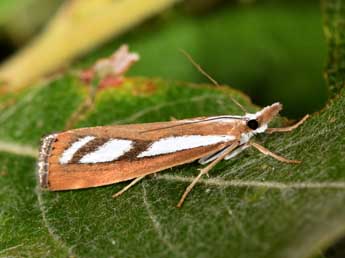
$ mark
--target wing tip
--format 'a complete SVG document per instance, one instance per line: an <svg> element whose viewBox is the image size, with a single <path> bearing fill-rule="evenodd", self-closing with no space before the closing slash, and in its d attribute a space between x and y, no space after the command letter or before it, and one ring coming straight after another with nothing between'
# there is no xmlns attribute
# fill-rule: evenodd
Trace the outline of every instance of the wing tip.
<svg viewBox="0 0 345 258"><path fill-rule="evenodd" d="M52 145L55 141L57 137L57 134L50 134L42 139L41 144L40 153L39 151L38 170L38 178L40 186L44 189L48 189L49 188L48 175L49 171L49 167L48 160L51 152L52 146Z"/></svg>

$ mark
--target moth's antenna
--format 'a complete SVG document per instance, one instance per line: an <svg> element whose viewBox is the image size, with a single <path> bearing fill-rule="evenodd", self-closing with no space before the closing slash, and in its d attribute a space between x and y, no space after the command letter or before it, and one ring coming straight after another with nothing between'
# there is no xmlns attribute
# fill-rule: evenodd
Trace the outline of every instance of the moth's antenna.
<svg viewBox="0 0 345 258"><path fill-rule="evenodd" d="M248 112L244 107L243 105L242 105L236 100L232 97L230 96L231 99L243 112L248 113Z"/></svg>
<svg viewBox="0 0 345 258"><path fill-rule="evenodd" d="M219 116L215 117L207 118L206 119L195 121L187 122L179 124L163 127L161 127L153 129L142 131L138 133L144 133L156 131L165 129L169 129L171 128L183 126L187 125L200 123L205 122L220 120L225 119L235 119L242 120L246 119L241 116Z"/></svg>
<svg viewBox="0 0 345 258"><path fill-rule="evenodd" d="M205 71L192 57L188 52L182 49L180 49L180 52L184 55L185 55L188 60L193 64L196 69L206 77L215 85L219 87L220 87L220 84ZM240 109L246 113L248 113L246 109L236 100L232 97L230 96L231 99Z"/></svg>
<svg viewBox="0 0 345 258"><path fill-rule="evenodd" d="M181 53L185 55L190 62L196 67L199 72L200 72L210 80L214 85L219 86L221 85L207 73L199 64L195 62L195 61L191 56L191 55L184 50L182 49L180 49Z"/></svg>

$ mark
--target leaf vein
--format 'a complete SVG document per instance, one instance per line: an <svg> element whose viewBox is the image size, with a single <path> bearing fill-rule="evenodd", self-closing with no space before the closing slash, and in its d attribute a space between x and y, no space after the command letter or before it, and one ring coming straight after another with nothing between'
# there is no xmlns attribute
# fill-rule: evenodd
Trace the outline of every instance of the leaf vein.
<svg viewBox="0 0 345 258"><path fill-rule="evenodd" d="M150 219L151 220L156 233L157 233L158 239L166 246L178 257L182 257L182 255L175 245L174 246L170 240L169 240L167 236L163 234L160 223L157 218L154 214L148 202L147 197L146 189L143 182L142 186L143 194L143 202Z"/></svg>
<svg viewBox="0 0 345 258"><path fill-rule="evenodd" d="M18 144L13 142L9 142L0 140L0 151L23 156L27 156L31 157L36 158L38 157L38 153L37 149L31 146L27 145Z"/></svg>
<svg viewBox="0 0 345 258"><path fill-rule="evenodd" d="M199 183L212 186L227 187L248 187L267 188L283 190L288 189L345 189L345 182L295 182L289 183L270 181L238 180L225 180L219 177L215 178L205 179L201 179L197 182ZM192 182L194 178L192 177L187 177L171 175L158 175L154 178L158 180L163 180L175 182Z"/></svg>
<svg viewBox="0 0 345 258"><path fill-rule="evenodd" d="M41 87L37 87L37 88L33 90L18 102L15 105L11 106L6 110L0 114L0 124L2 124L7 120L19 109L29 103L34 99L41 89Z"/></svg>
<svg viewBox="0 0 345 258"><path fill-rule="evenodd" d="M163 108L168 107L174 106L185 103L189 103L193 102L195 103L203 101L207 99L218 98L216 99L220 98L220 96L209 94L204 94L206 95L197 96L187 99L180 100L162 103L162 104L153 105L151 106L134 113L130 116L126 118L119 120L114 121L110 124L120 124L129 123L135 121L141 117L148 114L152 112L159 111Z"/></svg>
<svg viewBox="0 0 345 258"><path fill-rule="evenodd" d="M22 242L21 244L20 244L13 246L0 250L0 254L4 254L5 253L16 249L24 245L23 244Z"/></svg>
<svg viewBox="0 0 345 258"><path fill-rule="evenodd" d="M48 220L46 216L46 211L43 204L43 200L41 192L39 188L39 186L37 186L35 191L37 196L38 204L38 206L40 210L42 217L44 227L45 226L47 230L49 235L53 240L55 242L61 247L66 250L70 258L71 257L78 257L73 251L73 246L69 247L68 246L54 231L54 229L49 226Z"/></svg>

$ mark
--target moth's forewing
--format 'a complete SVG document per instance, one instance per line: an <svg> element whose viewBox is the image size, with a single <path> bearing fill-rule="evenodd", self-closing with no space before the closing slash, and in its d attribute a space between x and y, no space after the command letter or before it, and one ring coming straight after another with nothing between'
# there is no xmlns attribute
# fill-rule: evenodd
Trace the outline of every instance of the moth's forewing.
<svg viewBox="0 0 345 258"><path fill-rule="evenodd" d="M185 122L185 120L167 122L129 125L110 126L76 129L60 133L47 137L43 145L40 156L40 167L39 172L40 176L41 186L53 190L63 190L85 188L111 184L135 178L141 176L157 172L172 167L191 162L205 156L217 151L239 140L242 123L234 121L233 123L216 122L200 124L191 124L168 128ZM212 135L229 135L228 140L205 146L197 147L164 154L144 157L137 157L146 150L153 144L161 139L193 135L205 136ZM129 141L133 141L133 148L115 160L106 162L84 163L80 163L83 157L111 139L115 139ZM64 163L61 162L61 158L66 151L72 148L73 143L88 136L94 138L77 151L71 159ZM165 128L154 131L151 130Z"/></svg>

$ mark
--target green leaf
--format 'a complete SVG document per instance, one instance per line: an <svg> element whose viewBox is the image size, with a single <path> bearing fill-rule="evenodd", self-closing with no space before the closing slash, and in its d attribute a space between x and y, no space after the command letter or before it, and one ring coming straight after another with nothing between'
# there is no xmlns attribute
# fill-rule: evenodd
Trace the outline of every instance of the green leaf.
<svg viewBox="0 0 345 258"><path fill-rule="evenodd" d="M54 192L42 192L37 186L35 178L37 150L41 136L63 129L71 125L75 127L157 121L205 115L230 114L241 114L231 101L229 96L234 96L251 111L257 110L245 96L228 88L221 88L155 79L129 78L119 87L98 91L91 105L84 105L90 101L90 90L72 75L67 74L45 85L37 86L16 96L0 98L0 257L169 257L288 257L307 257L318 255L338 238L345 235L345 163L343 158L345 139L344 113L345 95L343 87L338 87L338 95L320 112L314 115L300 128L290 133L259 136L256 140L273 151L289 158L304 160L300 165L284 164L249 149L233 160L223 161L194 188L182 209L174 208L185 188L197 173L198 164L194 163L170 169L145 179L116 200L110 196L127 184L121 183L111 186L74 191ZM342 2L333 0L327 8L326 17L340 21L344 18L343 14L329 16ZM341 73L335 73L334 82L341 78ZM336 67L340 59L333 60ZM334 50L331 44L330 53Z"/></svg>
<svg viewBox="0 0 345 258"><path fill-rule="evenodd" d="M64 126L64 122L81 102L82 94L72 84L71 78L66 78L62 81L57 81L44 88L40 87L34 88L23 96L19 96L15 104L9 106L5 105L0 114L0 140L0 198L1 202L0 215L0 256L6 257L10 256L19 257L42 257L46 256L59 257L66 257L68 249L63 243L53 236L39 205L37 199L37 195L35 191L36 183L35 177L37 148L41 136L52 130L61 130ZM61 104L63 100L67 101Z"/></svg>
<svg viewBox="0 0 345 258"><path fill-rule="evenodd" d="M315 115L301 128L292 133L266 136L257 139L268 148L287 157L302 159L302 165L282 164L253 150L248 151L232 161L224 161L212 171L211 177L203 179L192 192L181 210L174 207L184 189L196 174L199 165L195 163L167 170L154 177L147 178L116 200L111 199L112 194L127 184L121 183L116 185L76 191L54 192L35 191L35 162L33 158L22 158L6 151L1 153L2 175L0 179L1 186L2 212L1 242L4 250L1 254L14 256L52 254L56 256L98 257L227 257L230 253L237 257L305 257L322 249L345 231L345 176L343 172L345 165L341 157L344 141L343 108L344 104L343 91L340 97L331 103L322 113ZM80 122L76 121L76 127L96 125L156 121L204 115L239 113L230 100L230 94L249 106L247 98L229 89L136 78L127 80L121 87L99 91L92 105ZM44 87L38 87L18 100L16 104L4 110L1 114L0 139L18 148L37 147L41 135L62 129L87 97L86 87L70 76L65 76ZM39 196L37 203L35 193ZM256 107L248 107L253 111Z"/></svg>

